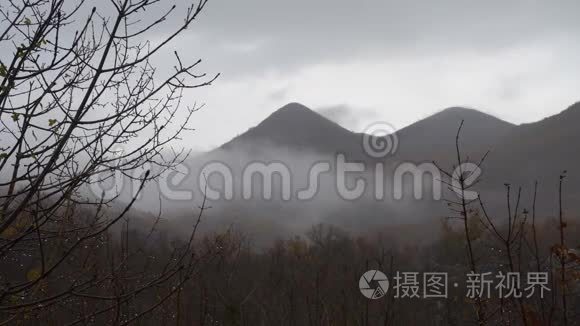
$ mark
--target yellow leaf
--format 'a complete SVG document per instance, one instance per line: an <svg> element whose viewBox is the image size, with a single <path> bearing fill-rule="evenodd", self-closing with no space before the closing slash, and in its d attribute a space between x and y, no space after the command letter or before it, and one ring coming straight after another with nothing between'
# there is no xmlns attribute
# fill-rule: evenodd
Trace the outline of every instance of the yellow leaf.
<svg viewBox="0 0 580 326"><path fill-rule="evenodd" d="M28 281L35 281L41 277L41 272L39 268L34 268L28 271L26 276Z"/></svg>
<svg viewBox="0 0 580 326"><path fill-rule="evenodd" d="M1 237L7 239L11 239L15 238L18 234L18 230L14 227L12 226L10 226L0 234Z"/></svg>

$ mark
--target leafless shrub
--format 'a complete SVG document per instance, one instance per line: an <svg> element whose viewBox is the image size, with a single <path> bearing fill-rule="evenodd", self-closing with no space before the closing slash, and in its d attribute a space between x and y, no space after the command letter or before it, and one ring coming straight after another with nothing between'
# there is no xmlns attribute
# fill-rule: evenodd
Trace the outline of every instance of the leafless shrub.
<svg viewBox="0 0 580 326"><path fill-rule="evenodd" d="M217 249L201 252L193 248L193 238L201 215L191 223L191 238L164 249L148 247L148 242L156 239L158 222L152 223L149 235L144 237L131 233L129 211L143 185L187 157L186 151L167 151L168 147L187 127L190 117L200 106L184 106L181 102L183 90L209 85L217 78L196 72L201 60L186 64L175 51L175 69L166 76L160 75L152 61L176 36L191 26L206 5L208 0L194 1L183 13L179 25L156 43L148 40L147 35L161 27L168 18L175 17L177 8L159 0L113 0L94 3L98 8L85 1L45 0L10 0L0 5L0 114L0 188L0 265L0 324L39 320L49 321L55 324L84 324L88 322L127 324L141 319L177 295L202 262ZM88 195L86 189L90 184L107 181L120 174L135 180L140 186L132 201L119 210L110 208L114 199ZM134 173L144 166L150 166L146 172Z"/></svg>

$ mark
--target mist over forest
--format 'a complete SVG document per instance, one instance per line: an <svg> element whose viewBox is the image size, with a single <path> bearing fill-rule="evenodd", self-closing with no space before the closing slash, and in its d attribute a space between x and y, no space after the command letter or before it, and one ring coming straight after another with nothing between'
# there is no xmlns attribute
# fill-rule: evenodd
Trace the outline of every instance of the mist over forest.
<svg viewBox="0 0 580 326"><path fill-rule="evenodd" d="M573 1L507 3L495 0L479 3L365 0L358 3L342 0L277 2L261 0L230 2L222 0L157 1L153 0L7 0L0 3L0 325L218 325L229 326L522 325L580 325L580 129L578 19L579 4Z"/></svg>

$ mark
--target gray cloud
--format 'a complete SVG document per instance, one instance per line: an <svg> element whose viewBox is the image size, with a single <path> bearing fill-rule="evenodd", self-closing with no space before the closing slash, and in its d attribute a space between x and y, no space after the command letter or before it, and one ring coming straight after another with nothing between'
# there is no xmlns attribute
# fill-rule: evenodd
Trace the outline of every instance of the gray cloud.
<svg viewBox="0 0 580 326"><path fill-rule="evenodd" d="M288 95L289 89L286 87L282 87L284 88L278 88L272 91L268 94L268 98L275 101L281 101L288 100Z"/></svg>
<svg viewBox="0 0 580 326"><path fill-rule="evenodd" d="M318 113L344 127L353 131L358 131L364 124L377 117L377 113L373 110L363 109L356 109L344 104L339 105L323 107L317 110Z"/></svg>
<svg viewBox="0 0 580 326"><path fill-rule="evenodd" d="M215 55L233 57L224 68L226 75L229 71L233 73L293 69L305 65L346 60L365 60L387 56L430 55L437 52L450 52L468 49L472 51L489 51L516 44L552 39L554 35L573 36L580 26L576 14L580 9L580 2L571 0L545 1L520 0L504 1L497 0L473 2L446 0L431 2L413 0L405 1L360 0L355 2L344 0L297 0L293 1L251 0L244 1L212 0L191 35L221 44L211 52Z"/></svg>
<svg viewBox="0 0 580 326"><path fill-rule="evenodd" d="M196 129L195 135L184 138L183 145L205 148L218 146L258 123L275 109L289 102L297 101L312 106L347 128L355 130L372 119L386 120L398 127L403 127L444 107L462 105L480 108L512 122L530 122L558 112L577 100L580 47L577 42L580 20L576 19L580 8L578 0L497 0L483 1L443 0L432 2L413 0L292 0L211 0L194 24L152 60L161 76L171 72L176 62L173 51L177 50L184 61L190 63L203 58L198 72L222 73L222 77L211 87L186 92L186 103L201 102L209 104L205 109L197 113L191 127ZM193 0L164 0L143 14L141 25L154 20L175 2L177 9L159 30L149 32L142 37L156 44L182 21L185 7ZM114 15L113 7L108 1L86 2L83 16L94 4L103 16ZM0 48L0 60L12 56L13 47ZM375 108L376 117L370 116L361 108ZM347 104L337 108L336 103Z"/></svg>

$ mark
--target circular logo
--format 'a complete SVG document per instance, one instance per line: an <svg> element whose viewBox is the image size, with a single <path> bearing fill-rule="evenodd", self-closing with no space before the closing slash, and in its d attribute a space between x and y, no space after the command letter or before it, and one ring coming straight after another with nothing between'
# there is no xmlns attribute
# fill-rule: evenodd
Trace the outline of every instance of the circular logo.
<svg viewBox="0 0 580 326"><path fill-rule="evenodd" d="M391 125L385 122L377 122L368 126L363 132L363 148L366 154L374 158L383 158L396 152L398 148L398 143L399 143L395 128Z"/></svg>
<svg viewBox="0 0 580 326"><path fill-rule="evenodd" d="M361 277L359 281L359 287L361 292L365 297L369 299L376 300L381 298L385 296L387 292L389 287L389 283L388 279L386 275L380 271L376 270L371 270L364 273Z"/></svg>

